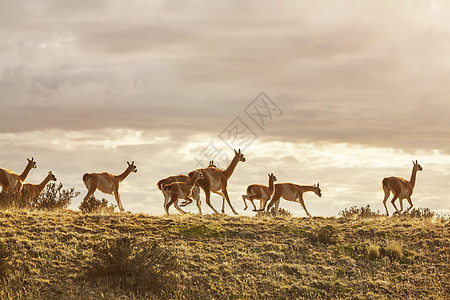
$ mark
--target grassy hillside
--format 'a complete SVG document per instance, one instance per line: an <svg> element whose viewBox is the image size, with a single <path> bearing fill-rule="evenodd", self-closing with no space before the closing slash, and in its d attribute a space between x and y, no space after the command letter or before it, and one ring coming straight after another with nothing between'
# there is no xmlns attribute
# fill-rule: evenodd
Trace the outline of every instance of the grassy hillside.
<svg viewBox="0 0 450 300"><path fill-rule="evenodd" d="M184 216L158 217L139 214L84 215L71 211L51 212L1 211L0 216L0 271L7 275L0 282L0 298L77 299L177 298L196 299L246 299L341 298L364 299L450 299L449 241L450 223L448 219L396 218L377 217L368 219L318 218L302 218L280 217L272 218L188 215ZM148 257L153 258L157 278L149 273ZM130 253L122 253L113 246L129 247ZM107 265L102 274L97 267ZM117 268L118 259L122 264ZM152 284L157 286L149 289Z"/></svg>

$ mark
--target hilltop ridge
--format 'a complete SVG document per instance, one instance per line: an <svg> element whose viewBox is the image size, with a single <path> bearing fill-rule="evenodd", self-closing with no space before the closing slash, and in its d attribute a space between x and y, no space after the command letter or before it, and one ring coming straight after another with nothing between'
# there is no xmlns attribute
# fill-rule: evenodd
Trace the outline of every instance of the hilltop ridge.
<svg viewBox="0 0 450 300"><path fill-rule="evenodd" d="M367 219L274 217L232 217L224 215L191 215L160 217L141 214L111 214L107 215L89 214L66 210L57 212L0 211L0 241L12 249L14 266L0 287L0 298L93 299L141 298L220 299L247 299L270 298L276 299L301 298L323 299L333 298L374 299L440 299L449 298L449 259L450 221L444 218L429 219L398 217L394 218L378 217ZM162 295L146 294L125 286L114 286L112 281L86 277L86 271L93 260L96 246L123 236L140 241L151 241L173 254L179 266L174 271L175 284Z"/></svg>

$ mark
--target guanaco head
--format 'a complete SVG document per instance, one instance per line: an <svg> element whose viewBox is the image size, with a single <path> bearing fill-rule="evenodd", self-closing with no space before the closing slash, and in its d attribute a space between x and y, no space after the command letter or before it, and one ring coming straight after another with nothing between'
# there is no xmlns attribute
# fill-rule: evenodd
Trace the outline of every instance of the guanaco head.
<svg viewBox="0 0 450 300"><path fill-rule="evenodd" d="M212 159L209 163L208 167L212 167L217 168L217 166L215 165L213 160Z"/></svg>
<svg viewBox="0 0 450 300"><path fill-rule="evenodd" d="M238 157L238 161L245 162L245 158L243 154L241 153L241 149L237 150L239 151L234 150L235 154L235 157Z"/></svg>
<svg viewBox="0 0 450 300"><path fill-rule="evenodd" d="M196 180L205 178L204 177L201 171L202 170L197 169L199 170L192 171L188 173L188 177L190 178L194 178Z"/></svg>
<svg viewBox="0 0 450 300"><path fill-rule="evenodd" d="M35 163L33 156L31 160L27 158L28 164L30 166L32 167L30 168L37 168L37 166L36 161Z"/></svg>
<svg viewBox="0 0 450 300"><path fill-rule="evenodd" d="M277 180L276 176L272 173L270 173L269 175L268 173L269 179L269 180L272 179L274 183L275 182L277 181Z"/></svg>
<svg viewBox="0 0 450 300"><path fill-rule="evenodd" d="M131 171L136 173L137 172L137 168L134 163L134 161L131 162L131 163L128 161L127 160L128 168L132 170Z"/></svg>
<svg viewBox="0 0 450 300"><path fill-rule="evenodd" d="M314 192L315 194L320 197L322 196L320 187L319 186L319 182L318 184L313 186L315 187Z"/></svg>
<svg viewBox="0 0 450 300"><path fill-rule="evenodd" d="M53 173L51 172L53 171L49 171L48 174L48 175L50 179L50 181L57 181L57 179Z"/></svg>
<svg viewBox="0 0 450 300"><path fill-rule="evenodd" d="M416 162L412 161L414 166L414 169L415 167L417 171L422 171L423 169L420 164L419 164L417 160L415 161Z"/></svg>

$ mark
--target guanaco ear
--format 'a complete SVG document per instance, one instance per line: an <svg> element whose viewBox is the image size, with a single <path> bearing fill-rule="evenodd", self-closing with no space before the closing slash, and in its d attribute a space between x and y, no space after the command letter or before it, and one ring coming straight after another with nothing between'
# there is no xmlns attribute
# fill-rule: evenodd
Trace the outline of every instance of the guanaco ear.
<svg viewBox="0 0 450 300"><path fill-rule="evenodd" d="M416 159L416 164L418 164L418 161Z"/></svg>
<svg viewBox="0 0 450 300"><path fill-rule="evenodd" d="M131 164L134 165L134 161L133 160Z"/></svg>
<svg viewBox="0 0 450 300"><path fill-rule="evenodd" d="M238 153L241 153L241 149L239 147Z"/></svg>
<svg viewBox="0 0 450 300"><path fill-rule="evenodd" d="M48 173L49 175L52 174L52 171L49 171Z"/></svg>
<svg viewBox="0 0 450 300"><path fill-rule="evenodd" d="M319 183L318 182L317 187L319 187Z"/></svg>

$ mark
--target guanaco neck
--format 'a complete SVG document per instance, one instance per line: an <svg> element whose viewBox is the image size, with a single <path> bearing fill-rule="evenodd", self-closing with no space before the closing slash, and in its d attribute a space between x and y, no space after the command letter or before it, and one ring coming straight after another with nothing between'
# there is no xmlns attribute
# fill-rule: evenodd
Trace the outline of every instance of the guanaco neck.
<svg viewBox="0 0 450 300"><path fill-rule="evenodd" d="M317 188L314 186L300 186L301 190L304 192L312 192Z"/></svg>
<svg viewBox="0 0 450 300"><path fill-rule="evenodd" d="M193 174L191 178L189 178L188 182L187 180L187 185L193 187L196 183L198 181L199 177L197 173Z"/></svg>
<svg viewBox="0 0 450 300"><path fill-rule="evenodd" d="M416 181L417 169L417 168L414 164L412 171L410 181L411 189L411 193L413 189L414 189Z"/></svg>
<svg viewBox="0 0 450 300"><path fill-rule="evenodd" d="M51 180L52 176L52 175L49 174L37 187L38 187L38 191L39 193L42 192L45 187L50 180Z"/></svg>
<svg viewBox="0 0 450 300"><path fill-rule="evenodd" d="M33 165L32 163L28 163L23 172L19 175L19 179L23 182L26 178L31 170Z"/></svg>
<svg viewBox="0 0 450 300"><path fill-rule="evenodd" d="M274 190L274 181L272 176L270 176L269 179L269 189L272 194Z"/></svg>
<svg viewBox="0 0 450 300"><path fill-rule="evenodd" d="M115 176L116 179L120 182L124 180L132 171L132 167L130 165L123 173Z"/></svg>
<svg viewBox="0 0 450 300"><path fill-rule="evenodd" d="M232 161L231 161L229 166L223 172L223 173L227 180L230 178L234 171L239 161L239 159L238 155L235 155Z"/></svg>

